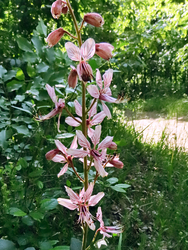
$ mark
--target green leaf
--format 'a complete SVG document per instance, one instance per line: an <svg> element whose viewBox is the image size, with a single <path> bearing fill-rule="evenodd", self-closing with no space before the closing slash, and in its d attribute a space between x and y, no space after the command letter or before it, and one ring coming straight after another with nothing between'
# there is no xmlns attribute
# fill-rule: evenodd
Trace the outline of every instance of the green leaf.
<svg viewBox="0 0 188 250"><path fill-rule="evenodd" d="M109 184L114 184L118 182L118 178L114 177L107 179L107 182L111 183Z"/></svg>
<svg viewBox="0 0 188 250"><path fill-rule="evenodd" d="M11 70L9 71L8 72L5 76L4 74L4 80L5 82L11 79L16 76L17 70Z"/></svg>
<svg viewBox="0 0 188 250"><path fill-rule="evenodd" d="M64 134L59 134L55 137L58 139L70 138L75 136L75 134L69 133L62 133Z"/></svg>
<svg viewBox="0 0 188 250"><path fill-rule="evenodd" d="M22 217L22 222L28 226L32 226L34 222L32 218L30 216L26 215L27 216Z"/></svg>
<svg viewBox="0 0 188 250"><path fill-rule="evenodd" d="M41 242L39 243L40 249L41 250L49 250L53 247L50 241L44 241L46 242Z"/></svg>
<svg viewBox="0 0 188 250"><path fill-rule="evenodd" d="M24 82L22 82L15 80L13 80L7 83L7 88L8 92L11 92L19 89L23 86Z"/></svg>
<svg viewBox="0 0 188 250"><path fill-rule="evenodd" d="M26 159L24 158L20 158L18 161L17 165L21 165L23 168L27 168L28 165Z"/></svg>
<svg viewBox="0 0 188 250"><path fill-rule="evenodd" d="M1 239L0 240L0 250L16 250L15 245L12 241Z"/></svg>
<svg viewBox="0 0 188 250"><path fill-rule="evenodd" d="M22 70L22 69L19 68L16 74L16 78L19 80L25 80L25 76Z"/></svg>
<svg viewBox="0 0 188 250"><path fill-rule="evenodd" d="M126 193L127 192L123 189L119 187L113 186L111 186L112 189L118 192Z"/></svg>
<svg viewBox="0 0 188 250"><path fill-rule="evenodd" d="M131 186L132 185L126 184L117 184L114 186L126 189L127 188Z"/></svg>
<svg viewBox="0 0 188 250"><path fill-rule="evenodd" d="M38 54L39 54L43 51L42 50L43 45L40 39L39 38L39 37L34 36L31 40Z"/></svg>
<svg viewBox="0 0 188 250"><path fill-rule="evenodd" d="M49 250L70 250L70 247L68 246L58 246L56 247Z"/></svg>
<svg viewBox="0 0 188 250"><path fill-rule="evenodd" d="M15 207L11 207L9 211L9 215L10 214L14 216L23 217L21 216L26 216L26 213L20 209Z"/></svg>
<svg viewBox="0 0 188 250"><path fill-rule="evenodd" d="M44 218L44 214L38 211L34 211L30 213L30 216L35 220L39 221Z"/></svg>
<svg viewBox="0 0 188 250"><path fill-rule="evenodd" d="M37 250L33 247L29 247L25 249L23 250Z"/></svg>
<svg viewBox="0 0 188 250"><path fill-rule="evenodd" d="M40 189L44 188L43 187L43 182L39 181L37 181L37 185L39 188Z"/></svg>
<svg viewBox="0 0 188 250"><path fill-rule="evenodd" d="M39 32L39 34L44 34L42 35L47 36L47 27L44 23L42 19L40 19L40 20L37 27L36 28L37 32Z"/></svg>
<svg viewBox="0 0 188 250"><path fill-rule="evenodd" d="M35 177L38 177L42 175L44 171L43 169L37 169L35 170L30 173L29 172L29 177L33 177L31 178Z"/></svg>
<svg viewBox="0 0 188 250"><path fill-rule="evenodd" d="M22 111L28 113L32 115L32 113L27 109L28 110L18 107L17 107L13 105L12 106L10 106L14 108Z"/></svg>
<svg viewBox="0 0 188 250"><path fill-rule="evenodd" d="M3 76L7 71L4 67L0 65L0 78L4 77Z"/></svg>
<svg viewBox="0 0 188 250"><path fill-rule="evenodd" d="M41 204L41 208L47 210L52 210L56 208L58 204L57 199L44 199L46 200L42 200Z"/></svg>
<svg viewBox="0 0 188 250"><path fill-rule="evenodd" d="M28 63L27 66L27 72L30 77L34 77L36 74L36 70L33 65L32 65Z"/></svg>
<svg viewBox="0 0 188 250"><path fill-rule="evenodd" d="M27 39L23 37L17 37L17 42L20 49L27 52L33 52L32 49L33 48L31 44L32 43L29 43Z"/></svg>
<svg viewBox="0 0 188 250"><path fill-rule="evenodd" d="M71 238L70 250L81 250L82 242L79 240L75 238Z"/></svg>
<svg viewBox="0 0 188 250"><path fill-rule="evenodd" d="M43 62L37 65L37 72L39 73L46 72L48 70L49 66L47 65Z"/></svg>
<svg viewBox="0 0 188 250"><path fill-rule="evenodd" d="M16 128L16 131L20 134L29 135L30 133L27 127L23 125L19 125L13 124L12 126L15 130Z"/></svg>

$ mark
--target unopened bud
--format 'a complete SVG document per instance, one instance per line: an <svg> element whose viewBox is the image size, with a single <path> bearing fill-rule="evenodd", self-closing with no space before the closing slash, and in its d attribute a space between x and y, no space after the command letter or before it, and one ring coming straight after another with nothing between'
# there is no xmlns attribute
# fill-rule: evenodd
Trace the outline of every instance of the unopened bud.
<svg viewBox="0 0 188 250"><path fill-rule="evenodd" d="M117 144L115 142L111 142L111 144L107 147L112 150L117 150Z"/></svg>
<svg viewBox="0 0 188 250"><path fill-rule="evenodd" d="M86 62L85 61L81 61L77 67L77 70L80 80L83 80L85 82L91 81L92 77L93 79L93 74L91 66Z"/></svg>
<svg viewBox="0 0 188 250"><path fill-rule="evenodd" d="M51 151L47 152L45 156L47 160L52 160L56 155L57 154L60 152L59 149L52 149L54 150L49 150Z"/></svg>
<svg viewBox="0 0 188 250"><path fill-rule="evenodd" d="M68 77L68 81L69 87L75 88L77 84L78 78L78 76L77 71L75 67L71 66L72 69Z"/></svg>
<svg viewBox="0 0 188 250"><path fill-rule="evenodd" d="M100 14L96 13L88 13L84 15L84 21L91 25L95 26L96 27L100 27L104 24L104 20Z"/></svg>
<svg viewBox="0 0 188 250"><path fill-rule="evenodd" d="M57 44L63 35L64 35L65 31L64 32L63 28L59 28L49 34L47 38L46 37L46 42L47 42L49 47L52 47Z"/></svg>
<svg viewBox="0 0 188 250"><path fill-rule="evenodd" d="M68 11L68 7L65 3L62 8L62 14L67 14Z"/></svg>
<svg viewBox="0 0 188 250"><path fill-rule="evenodd" d="M119 169L122 169L124 165L123 162L119 161L120 160L112 159L114 160L110 160L109 163L113 165L115 167Z"/></svg>
<svg viewBox="0 0 188 250"><path fill-rule="evenodd" d="M95 53L102 58L106 60L110 60L108 59L112 58L112 51L114 48L111 44L107 43L99 43L95 45L96 51Z"/></svg>
<svg viewBox="0 0 188 250"><path fill-rule="evenodd" d="M57 0L52 4L51 9L51 13L54 19L57 19L61 16L62 12L62 0Z"/></svg>

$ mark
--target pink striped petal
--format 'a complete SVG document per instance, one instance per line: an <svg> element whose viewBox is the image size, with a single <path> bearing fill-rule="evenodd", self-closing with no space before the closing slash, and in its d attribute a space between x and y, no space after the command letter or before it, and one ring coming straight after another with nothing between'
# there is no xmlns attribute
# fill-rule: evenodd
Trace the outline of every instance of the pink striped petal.
<svg viewBox="0 0 188 250"><path fill-rule="evenodd" d="M98 160L94 159L94 165L96 169L100 176L104 177L108 175L108 174L104 169L100 161L101 160Z"/></svg>
<svg viewBox="0 0 188 250"><path fill-rule="evenodd" d="M78 141L79 145L83 147L83 148L87 148L90 149L91 147L89 142L86 138L82 132L83 131L77 130L76 132L78 139Z"/></svg>
<svg viewBox="0 0 188 250"><path fill-rule="evenodd" d="M69 125L75 127L77 127L81 124L75 120L71 117L67 117L65 120L65 122ZM77 117L76 117L75 118L81 122L83 121L79 118Z"/></svg>
<svg viewBox="0 0 188 250"><path fill-rule="evenodd" d="M96 82L100 89L102 89L102 80L101 75L99 69L97 69L96 78Z"/></svg>
<svg viewBox="0 0 188 250"><path fill-rule="evenodd" d="M67 51L68 56L71 60L76 61L81 61L80 49L75 45L71 42L67 42L66 44L65 42L65 47Z"/></svg>
<svg viewBox="0 0 188 250"><path fill-rule="evenodd" d="M88 39L83 43L81 47L81 51L80 53L83 59L86 60L90 59L95 53L95 43L94 39L90 38Z"/></svg>
<svg viewBox="0 0 188 250"><path fill-rule="evenodd" d="M102 212L101 207L98 207L97 214L96 213L97 220L101 223L103 223L102 216Z"/></svg>
<svg viewBox="0 0 188 250"><path fill-rule="evenodd" d="M88 190L84 193L83 197L85 201L88 201L90 198L93 191L94 184L92 183L90 183L90 184L87 189Z"/></svg>
<svg viewBox="0 0 188 250"><path fill-rule="evenodd" d="M57 97L55 93L54 87L52 87L48 84L46 84L46 88L49 95L51 99L55 104L55 105L57 109Z"/></svg>
<svg viewBox="0 0 188 250"><path fill-rule="evenodd" d="M67 161L64 156L57 154L55 154L57 155L52 158L52 161L57 162L63 163L67 162Z"/></svg>
<svg viewBox="0 0 188 250"><path fill-rule="evenodd" d="M112 118L111 113L109 109L105 103L103 102L102 101L103 110L106 114L109 120L110 119Z"/></svg>
<svg viewBox="0 0 188 250"><path fill-rule="evenodd" d="M66 155L66 151L67 149L59 140L55 140L55 143L57 147L62 153Z"/></svg>
<svg viewBox="0 0 188 250"><path fill-rule="evenodd" d="M76 99L74 102L76 114L81 117L82 117L82 107L78 101Z"/></svg>
<svg viewBox="0 0 188 250"><path fill-rule="evenodd" d="M105 112L103 111L101 111L101 112L95 115L90 123L91 125L91 126L99 124L103 121L106 116Z"/></svg>
<svg viewBox="0 0 188 250"><path fill-rule="evenodd" d="M99 125L95 127L95 130L93 135L91 139L93 144L94 144L94 147L99 143L101 134L101 125Z"/></svg>
<svg viewBox="0 0 188 250"><path fill-rule="evenodd" d="M79 157L77 158L81 157L84 157L88 155L88 152L84 150L76 149L68 149L67 152L67 154L71 155L75 157Z"/></svg>
<svg viewBox="0 0 188 250"><path fill-rule="evenodd" d="M57 176L58 178L63 175L64 175L64 174L68 169L68 164L65 164L65 165L58 174Z"/></svg>
<svg viewBox="0 0 188 250"><path fill-rule="evenodd" d="M102 90L104 91L106 95L111 96L112 94L111 89L109 88L104 89L106 90Z"/></svg>
<svg viewBox="0 0 188 250"><path fill-rule="evenodd" d="M90 139L93 135L95 130L89 127L88 128L88 136Z"/></svg>
<svg viewBox="0 0 188 250"><path fill-rule="evenodd" d="M107 136L98 146L98 150L104 149L109 147L111 145L113 138L112 136Z"/></svg>
<svg viewBox="0 0 188 250"><path fill-rule="evenodd" d="M36 120L40 121L47 120L51 118L60 113L61 110L54 108L56 109L54 109L49 113L47 115L36 117Z"/></svg>
<svg viewBox="0 0 188 250"><path fill-rule="evenodd" d="M90 109L88 113L89 115L89 117L93 117L97 112L97 102L95 102L91 109ZM90 106L93 104L94 100L93 98L93 100Z"/></svg>
<svg viewBox="0 0 188 250"><path fill-rule="evenodd" d="M75 149L78 147L77 140L77 136L74 136L74 138L70 147L70 148Z"/></svg>
<svg viewBox="0 0 188 250"><path fill-rule="evenodd" d="M77 207L77 205L73 204L71 200L67 199L59 198L57 200L59 204L71 210L75 210Z"/></svg>
<svg viewBox="0 0 188 250"><path fill-rule="evenodd" d="M98 99L100 94L98 89L96 85L89 85L87 88L87 90L91 96Z"/></svg>
<svg viewBox="0 0 188 250"><path fill-rule="evenodd" d="M99 99L107 102L114 103L118 100L117 99L110 96L106 94L101 94L99 98Z"/></svg>
<svg viewBox="0 0 188 250"><path fill-rule="evenodd" d="M88 204L90 206L95 206L104 196L104 192L100 192L96 195L91 196L91 197Z"/></svg>
<svg viewBox="0 0 188 250"><path fill-rule="evenodd" d="M79 199L79 195L76 193L70 188L66 186L65 187L66 191L68 195L73 203L78 203Z"/></svg>
<svg viewBox="0 0 188 250"><path fill-rule="evenodd" d="M103 76L104 84L104 88L109 87L111 83L113 75L113 70L112 69L108 69Z"/></svg>

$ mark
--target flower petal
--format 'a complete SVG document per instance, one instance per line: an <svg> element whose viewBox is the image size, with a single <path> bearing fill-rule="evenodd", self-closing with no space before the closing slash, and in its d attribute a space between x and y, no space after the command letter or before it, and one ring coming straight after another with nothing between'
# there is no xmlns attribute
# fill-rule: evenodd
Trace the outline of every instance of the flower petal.
<svg viewBox="0 0 188 250"><path fill-rule="evenodd" d="M86 60L90 59L95 53L95 43L94 39L90 38L88 39L82 44L81 48L80 53L83 59Z"/></svg>
<svg viewBox="0 0 188 250"><path fill-rule="evenodd" d="M92 183L90 183L90 184L87 189L88 190L84 193L83 197L85 201L88 201L90 198L93 191L94 184Z"/></svg>
<svg viewBox="0 0 188 250"><path fill-rule="evenodd" d="M103 110L106 114L109 120L110 119L112 118L111 113L109 109L105 103L103 102L102 101Z"/></svg>
<svg viewBox="0 0 188 250"><path fill-rule="evenodd" d="M91 125L91 126L99 124L103 121L106 116L106 113L103 111L101 111L101 112L95 115L90 123Z"/></svg>
<svg viewBox="0 0 188 250"><path fill-rule="evenodd" d="M89 200L88 205L90 206L94 206L103 198L104 194L104 192L100 192L96 195L91 196L91 198Z"/></svg>
<svg viewBox="0 0 188 250"><path fill-rule="evenodd" d="M106 94L100 94L100 95L99 99L107 102L114 103L118 100L117 99L110 96Z"/></svg>
<svg viewBox="0 0 188 250"><path fill-rule="evenodd" d="M66 186L65 187L66 191L68 195L73 203L78 203L79 199L79 195L76 193L70 188Z"/></svg>
<svg viewBox="0 0 188 250"><path fill-rule="evenodd" d="M81 61L80 49L75 45L71 42L67 42L66 44L65 42L65 47L67 51L68 56L71 60L76 61Z"/></svg>
<svg viewBox="0 0 188 250"><path fill-rule="evenodd" d="M88 113L89 117L89 118L94 116L97 112L97 102L95 100L96 99L93 99L90 106L90 108L92 104L93 106L92 107L89 111ZM94 100L95 101L95 103L93 104Z"/></svg>
<svg viewBox="0 0 188 250"><path fill-rule="evenodd" d="M107 136L98 146L98 150L105 149L109 147L111 145L113 138L112 136Z"/></svg>
<svg viewBox="0 0 188 250"><path fill-rule="evenodd" d="M89 85L87 88L87 90L91 96L98 99L100 94L98 89L96 85Z"/></svg>
<svg viewBox="0 0 188 250"><path fill-rule="evenodd" d="M113 70L112 69L108 69L103 76L104 84L104 86L105 88L110 86L112 80L113 74Z"/></svg>
<svg viewBox="0 0 188 250"><path fill-rule="evenodd" d="M52 100L55 104L55 105L57 109L57 97L55 93L54 87L52 87L48 84L46 84L46 88L49 95Z"/></svg>
<svg viewBox="0 0 188 250"><path fill-rule="evenodd" d="M76 99L74 102L76 114L81 117L82 117L82 107L78 101Z"/></svg>
<svg viewBox="0 0 188 250"><path fill-rule="evenodd" d="M96 81L97 85L101 88L99 89L102 89L102 80L101 75L99 69L97 69L96 77Z"/></svg>
<svg viewBox="0 0 188 250"><path fill-rule="evenodd" d="M77 130L76 133L78 138L78 142L80 146L83 146L81 147L90 149L91 148L90 145L89 141L88 141L82 132L83 131Z"/></svg>
<svg viewBox="0 0 188 250"><path fill-rule="evenodd" d="M89 127L88 128L88 136L90 139L93 135L95 130Z"/></svg>
<svg viewBox="0 0 188 250"><path fill-rule="evenodd" d="M69 149L66 151L68 152L66 153L75 157L79 157L77 158L81 157L84 157L88 155L88 152L84 150L78 149Z"/></svg>
<svg viewBox="0 0 188 250"><path fill-rule="evenodd" d="M52 161L57 162L63 163L67 162L67 161L63 155L55 154L57 155L53 157L52 160Z"/></svg>
<svg viewBox="0 0 188 250"><path fill-rule="evenodd" d="M65 120L65 122L69 125L75 127L77 127L81 124L75 120L71 117L67 117ZM81 122L83 121L78 117L74 117Z"/></svg>
<svg viewBox="0 0 188 250"><path fill-rule="evenodd" d="M59 204L71 210L75 210L77 207L77 205L73 204L71 200L67 199L59 198L57 200Z"/></svg>
<svg viewBox="0 0 188 250"><path fill-rule="evenodd" d="M78 147L77 140L77 136L74 136L74 138L70 147L70 148L75 149Z"/></svg>
<svg viewBox="0 0 188 250"><path fill-rule="evenodd" d="M47 120L53 117L59 113L60 113L61 110L54 108L56 109L54 109L49 113L47 115L36 117L35 119L39 121Z"/></svg>
<svg viewBox="0 0 188 250"><path fill-rule="evenodd" d="M100 176L104 177L108 175L108 174L104 169L102 165L100 160L98 160L94 159L94 165Z"/></svg>
<svg viewBox="0 0 188 250"><path fill-rule="evenodd" d="M94 144L94 147L99 143L101 134L101 125L99 125L95 127L95 130L93 135L91 139L93 144Z"/></svg>
<svg viewBox="0 0 188 250"><path fill-rule="evenodd" d="M66 151L67 149L59 140L55 140L55 143L57 147L63 154L67 155Z"/></svg>
<svg viewBox="0 0 188 250"><path fill-rule="evenodd" d="M68 169L68 164L65 164L65 165L58 174L57 176L58 178L63 175L64 175L64 174Z"/></svg>

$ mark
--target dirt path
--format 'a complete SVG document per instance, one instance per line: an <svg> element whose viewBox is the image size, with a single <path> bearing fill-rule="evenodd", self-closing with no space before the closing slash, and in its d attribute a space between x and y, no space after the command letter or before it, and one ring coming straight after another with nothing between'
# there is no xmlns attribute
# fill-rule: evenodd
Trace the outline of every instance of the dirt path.
<svg viewBox="0 0 188 250"><path fill-rule="evenodd" d="M172 147L180 147L184 150L188 152L188 121L187 117L181 117L177 119L169 119L165 118L154 112L148 112L137 114L133 113L129 111L126 111L125 114L128 125L130 125L134 126L136 131L141 132L143 136L142 140L146 142L151 143L151 142L155 143L161 140L161 139L164 133L165 135L165 140L168 145Z"/></svg>

